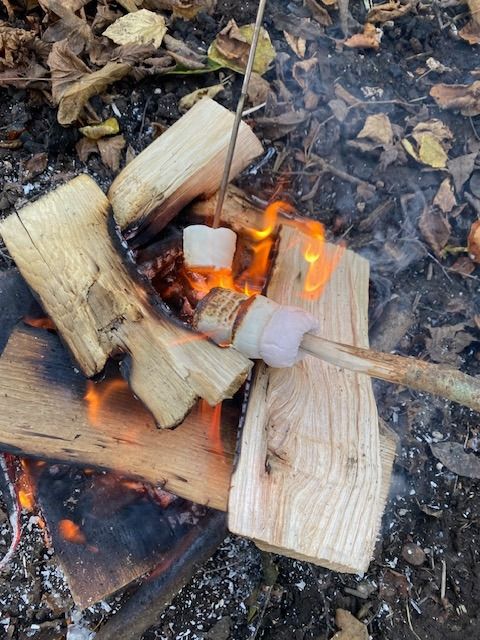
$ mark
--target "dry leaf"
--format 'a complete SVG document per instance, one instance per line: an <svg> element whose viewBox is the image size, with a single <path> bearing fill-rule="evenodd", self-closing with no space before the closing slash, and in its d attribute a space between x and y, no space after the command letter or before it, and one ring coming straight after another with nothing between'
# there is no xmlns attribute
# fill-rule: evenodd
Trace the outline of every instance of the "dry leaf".
<svg viewBox="0 0 480 640"><path fill-rule="evenodd" d="M391 1L384 4L376 5L373 6L368 13L367 18L367 22L372 23L382 23L396 19L405 15L413 8L415 2L411 1L404 4L396 1Z"/></svg>
<svg viewBox="0 0 480 640"><path fill-rule="evenodd" d="M430 96L434 98L438 106L445 109L458 109L462 115L469 116L475 116L480 115L480 81L477 80L470 84L464 84L450 85L442 83L434 85L430 91Z"/></svg>
<svg viewBox="0 0 480 640"><path fill-rule="evenodd" d="M91 42L93 38L93 34L90 27L85 20L76 15L75 12L80 8L77 3L71 6L67 3L60 0L42 0L42 5L44 10L54 12L61 19L47 27L42 39L46 42L56 42L67 39L70 46L75 53L79 53L83 50L85 46Z"/></svg>
<svg viewBox="0 0 480 640"><path fill-rule="evenodd" d="M256 106L265 102L271 90L270 83L257 73L252 72L249 83L247 89L248 98L252 106Z"/></svg>
<svg viewBox="0 0 480 640"><path fill-rule="evenodd" d="M147 5L151 9L172 11L174 17L180 17L184 19L191 20L201 11L210 14L214 11L216 4L216 0L150 0Z"/></svg>
<svg viewBox="0 0 480 640"><path fill-rule="evenodd" d="M75 146L78 156L81 162L87 162L88 158L94 153L98 153L98 146L96 141L84 137L77 142Z"/></svg>
<svg viewBox="0 0 480 640"><path fill-rule="evenodd" d="M347 116L349 111L347 105L343 100L339 99L333 99L328 102L328 105L338 122L343 122Z"/></svg>
<svg viewBox="0 0 480 640"><path fill-rule="evenodd" d="M114 117L112 117L99 124L92 125L86 126L79 128L80 133L86 137L92 140L97 140L103 137L117 134L120 130L118 120Z"/></svg>
<svg viewBox="0 0 480 640"><path fill-rule="evenodd" d="M46 169L48 162L48 153L42 152L34 155L26 161L24 166L25 174L25 178L29 180L41 174Z"/></svg>
<svg viewBox="0 0 480 640"><path fill-rule="evenodd" d="M451 267L450 270L455 272L463 276L468 276L472 274L476 267L474 262L470 258L466 256L462 256L457 259Z"/></svg>
<svg viewBox="0 0 480 640"><path fill-rule="evenodd" d="M239 28L233 19L223 29L209 47L208 54L209 59L220 66L229 68L240 73L244 73L253 36L254 28L253 24L243 26ZM268 33L263 27L260 34L253 69L256 73L263 75L268 70L276 55Z"/></svg>
<svg viewBox="0 0 480 640"><path fill-rule="evenodd" d="M471 44L480 44L480 0L467 0L467 2L471 16L471 20L459 31L459 35L465 40Z"/></svg>
<svg viewBox="0 0 480 640"><path fill-rule="evenodd" d="M99 139L97 142L99 152L103 163L114 172L118 171L120 163L121 153L126 145L125 139L123 135L119 135L112 137Z"/></svg>
<svg viewBox="0 0 480 640"><path fill-rule="evenodd" d="M343 609L337 609L335 616L335 623L341 630L333 636L332 640L369 640L369 635L367 627L348 611Z"/></svg>
<svg viewBox="0 0 480 640"><path fill-rule="evenodd" d="M480 479L480 458L473 453L467 453L462 444L451 442L443 442L439 443L431 444L430 447L433 454L444 466L452 472L458 475L470 478Z"/></svg>
<svg viewBox="0 0 480 640"><path fill-rule="evenodd" d="M303 58L305 57L306 49L306 40L303 38L289 34L287 31L283 31L286 40L292 50L298 57Z"/></svg>
<svg viewBox="0 0 480 640"><path fill-rule="evenodd" d="M452 176L457 194L460 194L465 183L470 177L472 173L477 155L477 151L449 160L446 167Z"/></svg>
<svg viewBox="0 0 480 640"><path fill-rule="evenodd" d="M35 37L33 33L24 30L11 27L5 23L0 22L0 71L6 68L13 68L24 65L28 62L29 54L29 46L33 41Z"/></svg>
<svg viewBox="0 0 480 640"><path fill-rule="evenodd" d="M445 178L442 182L435 196L433 201L433 205L439 208L444 214L450 213L457 203L455 197L451 183L450 178Z"/></svg>
<svg viewBox="0 0 480 640"><path fill-rule="evenodd" d="M464 322L453 325L447 325L439 327L429 327L431 338L426 337L425 341L429 356L434 362L451 365L458 368L462 363L463 359L459 354L475 340L474 336L464 330L465 326Z"/></svg>
<svg viewBox="0 0 480 640"><path fill-rule="evenodd" d="M198 89L188 94L181 98L178 105L180 112L184 112L192 107L200 100L206 97L213 98L221 92L224 91L224 85L220 84L216 84L208 87Z"/></svg>
<svg viewBox="0 0 480 640"><path fill-rule="evenodd" d="M355 34L342 43L349 48L376 49L380 48L381 35L381 31L370 23L365 23L363 33Z"/></svg>
<svg viewBox="0 0 480 640"><path fill-rule="evenodd" d="M48 64L51 70L52 84L52 97L59 106L57 117L59 124L67 125L77 120L84 107L90 98L100 93L110 84L122 78L131 70L131 65L124 63L118 63L110 62L102 68L93 72L72 52L66 41L54 44L48 59Z"/></svg>
<svg viewBox="0 0 480 640"><path fill-rule="evenodd" d="M141 10L125 15L118 19L103 32L103 35L108 37L117 44L122 45L136 44L139 45L146 45L153 44L157 49L161 45L163 38L167 31L165 20L162 16L146 9Z"/></svg>
<svg viewBox="0 0 480 640"><path fill-rule="evenodd" d="M325 26L329 26L333 23L327 10L318 3L317 0L305 0L305 6L309 9L313 19L317 21L320 25ZM332 2L328 1L323 4L335 4L336 0Z"/></svg>
<svg viewBox="0 0 480 640"><path fill-rule="evenodd" d="M407 152L417 161L434 168L445 168L447 163L448 158L447 151L450 147L450 141L454 138L451 131L442 121L435 119L424 122L418 123L414 128L410 135L416 144L414 145L409 138L403 138L402 144Z"/></svg>
<svg viewBox="0 0 480 640"><path fill-rule="evenodd" d="M357 136L360 139L365 138L381 145L391 145L393 142L393 132L391 122L386 114L375 114L367 117L364 126Z"/></svg>
<svg viewBox="0 0 480 640"><path fill-rule="evenodd" d="M480 220L476 220L472 225L468 237L467 244L468 252L472 260L473 260L477 263L480 263Z"/></svg>
<svg viewBox="0 0 480 640"><path fill-rule="evenodd" d="M137 12L139 8L143 3L143 0L117 0L118 4L121 6L130 13Z"/></svg>
<svg viewBox="0 0 480 640"><path fill-rule="evenodd" d="M449 239L451 231L451 226L444 214L430 207L425 207L419 221L419 228L422 234L437 256L442 257L442 253Z"/></svg>

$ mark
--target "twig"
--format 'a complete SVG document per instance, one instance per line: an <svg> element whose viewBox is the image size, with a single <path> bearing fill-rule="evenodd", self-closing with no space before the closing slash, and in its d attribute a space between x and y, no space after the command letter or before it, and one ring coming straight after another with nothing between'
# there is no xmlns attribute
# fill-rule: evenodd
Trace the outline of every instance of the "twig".
<svg viewBox="0 0 480 640"><path fill-rule="evenodd" d="M255 106L243 111L242 113L242 117L245 117L265 107L266 106L266 102L264 102L260 104L256 106Z"/></svg>
<svg viewBox="0 0 480 640"><path fill-rule="evenodd" d="M441 588L440 595L442 602L445 598L446 594L446 561L442 559L441 561L442 567L441 584Z"/></svg>
<svg viewBox="0 0 480 640"><path fill-rule="evenodd" d="M253 633L250 638L250 640L255 640L257 636L259 630L267 607L270 601L271 593L273 585L267 586L267 592L263 606L258 619L256 627Z"/></svg>
<svg viewBox="0 0 480 640"><path fill-rule="evenodd" d="M422 640L420 636L417 634L413 628L411 618L409 606L408 602L407 600L406 607L406 612L408 625L412 633L415 637L418 640Z"/></svg>

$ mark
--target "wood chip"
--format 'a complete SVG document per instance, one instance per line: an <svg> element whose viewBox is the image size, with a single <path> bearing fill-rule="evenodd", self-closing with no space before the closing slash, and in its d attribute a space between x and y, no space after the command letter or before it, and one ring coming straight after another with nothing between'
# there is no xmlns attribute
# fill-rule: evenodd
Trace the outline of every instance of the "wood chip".
<svg viewBox="0 0 480 640"><path fill-rule="evenodd" d="M472 225L469 234L467 244L469 254L472 260L480 264L480 220L476 220Z"/></svg>

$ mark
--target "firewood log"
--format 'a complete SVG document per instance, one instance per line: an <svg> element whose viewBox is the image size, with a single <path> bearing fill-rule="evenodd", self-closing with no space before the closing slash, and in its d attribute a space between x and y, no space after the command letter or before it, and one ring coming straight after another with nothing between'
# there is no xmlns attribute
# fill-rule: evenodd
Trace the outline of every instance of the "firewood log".
<svg viewBox="0 0 480 640"><path fill-rule="evenodd" d="M102 370L109 356L119 353L126 354L121 365L134 393L141 399L162 427L171 427L181 422L199 395L213 405L232 395L243 383L251 365L249 360L232 349L224 350L204 340L193 339L192 334L168 318L159 305L155 293L137 274L132 261L115 232L108 200L92 179L86 176L80 176L0 222L0 233L22 274L55 324L82 371L88 376L93 376Z"/></svg>
<svg viewBox="0 0 480 640"><path fill-rule="evenodd" d="M115 219L128 238L140 232L143 239L153 236L166 226L183 207L202 194L213 194L219 188L234 118L234 114L209 98L200 101L164 133L153 142L123 169L113 182L108 193ZM257 156L262 153L262 145L247 124L241 123L230 177L232 179Z"/></svg>

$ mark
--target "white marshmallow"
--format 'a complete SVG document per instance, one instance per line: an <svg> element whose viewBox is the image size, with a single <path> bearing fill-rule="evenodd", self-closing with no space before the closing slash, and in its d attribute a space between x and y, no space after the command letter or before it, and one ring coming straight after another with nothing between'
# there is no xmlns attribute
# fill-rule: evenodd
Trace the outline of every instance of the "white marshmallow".
<svg viewBox="0 0 480 640"><path fill-rule="evenodd" d="M236 247L236 233L226 227L214 228L203 225L191 225L186 227L183 232L183 245L184 259L186 266L190 269L200 268L231 269Z"/></svg>
<svg viewBox="0 0 480 640"><path fill-rule="evenodd" d="M317 321L311 314L298 307L278 305L278 307L271 316L264 329L260 341L259 354L266 364L273 367L291 367L304 356L299 352L302 339L306 333L317 328Z"/></svg>

